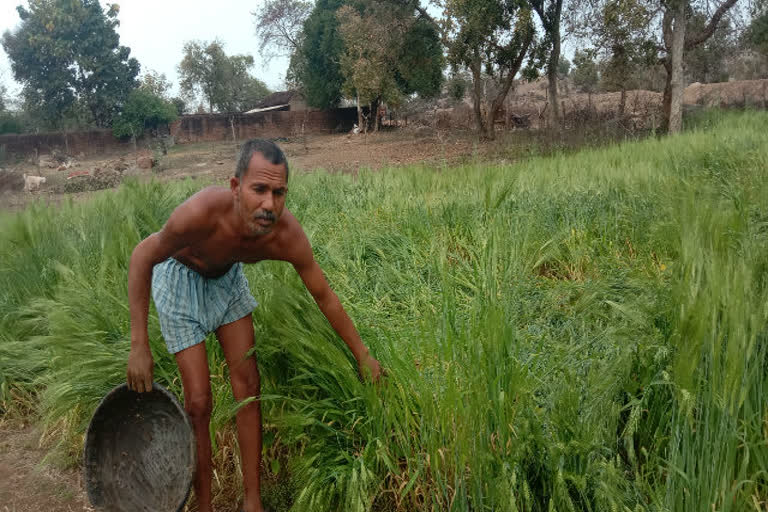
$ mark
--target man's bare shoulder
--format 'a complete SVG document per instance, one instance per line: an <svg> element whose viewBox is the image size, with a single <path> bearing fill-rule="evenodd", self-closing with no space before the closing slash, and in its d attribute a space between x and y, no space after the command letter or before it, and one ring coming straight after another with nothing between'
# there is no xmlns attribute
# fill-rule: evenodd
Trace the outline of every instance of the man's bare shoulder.
<svg viewBox="0 0 768 512"><path fill-rule="evenodd" d="M219 209L226 209L232 205L232 194L229 188L218 186L210 186L200 190L191 196L178 207L187 205L193 207L189 209L202 210L208 212L212 212Z"/></svg>
<svg viewBox="0 0 768 512"><path fill-rule="evenodd" d="M232 206L232 199L230 190L224 187L209 186L191 196L176 208L169 219L165 228L185 231L189 229L203 229L213 226Z"/></svg>
<svg viewBox="0 0 768 512"><path fill-rule="evenodd" d="M312 259L312 250L307 236L298 220L287 208L282 214L280 218L280 231L278 236L275 241L275 249L277 252L278 259L289 262L293 264L301 264Z"/></svg>

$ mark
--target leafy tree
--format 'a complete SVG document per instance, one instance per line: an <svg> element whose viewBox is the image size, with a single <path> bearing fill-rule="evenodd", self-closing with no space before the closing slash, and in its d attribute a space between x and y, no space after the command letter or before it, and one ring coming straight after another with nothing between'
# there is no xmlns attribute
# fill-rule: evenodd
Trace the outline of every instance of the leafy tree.
<svg viewBox="0 0 768 512"><path fill-rule="evenodd" d="M174 97L171 101L173 104L176 110L178 116L182 115L186 112L186 108L187 104L186 103L183 99L178 97Z"/></svg>
<svg viewBox="0 0 768 512"><path fill-rule="evenodd" d="M612 61L608 66L614 68L616 81L624 80L629 72L637 72L638 65L647 67L643 73L652 75L654 63L661 64L666 73L663 98L664 115L662 129L674 133L682 129L682 95L685 84L684 69L685 56L709 40L713 35L725 16L738 0L637 0L586 0L584 6L599 5L597 10L605 14L600 21L592 17L590 22L599 27L596 31L608 45L612 53ZM696 64L696 55L687 61ZM609 15L613 11L613 22Z"/></svg>
<svg viewBox="0 0 768 512"><path fill-rule="evenodd" d="M8 133L23 133L23 125L16 114L7 110L7 106L6 105L7 89L4 85L0 84L0 135Z"/></svg>
<svg viewBox="0 0 768 512"><path fill-rule="evenodd" d="M643 0L608 0L597 4L595 10L584 18L593 42L600 51L607 56L601 79L603 88L610 91L620 91L619 117L624 115L626 100L626 92L639 68L652 65L656 60L657 49L649 31L652 16Z"/></svg>
<svg viewBox="0 0 768 512"><path fill-rule="evenodd" d="M571 62L565 57L561 56L558 65L557 75L560 80L567 78L570 72L571 68Z"/></svg>
<svg viewBox="0 0 768 512"><path fill-rule="evenodd" d="M300 45L303 25L312 10L312 3L304 0L266 0L258 11L252 13L255 19L255 25L260 54L267 60L277 56L292 55L297 51Z"/></svg>
<svg viewBox="0 0 768 512"><path fill-rule="evenodd" d="M447 94L449 98L457 102L463 101L466 95L467 90L471 87L471 78L464 73L458 72L454 72L447 81L446 86Z"/></svg>
<svg viewBox="0 0 768 512"><path fill-rule="evenodd" d="M139 88L147 92L164 99L168 99L168 95L171 85L169 81L164 73L159 73L154 70L148 70L141 76Z"/></svg>
<svg viewBox="0 0 768 512"><path fill-rule="evenodd" d="M479 3L473 0L449 0L445 5L444 40L448 48L449 61L454 68L465 67L471 72L473 84L473 106L478 131L483 138L494 139L495 119L533 43L535 32L530 9L526 3L521 1L496 1ZM484 75L492 78L499 86L491 98L486 97L483 85Z"/></svg>
<svg viewBox="0 0 768 512"><path fill-rule="evenodd" d="M684 85L683 65L685 52L692 50L708 40L714 33L725 14L736 4L738 0L727 0L713 3L707 2L697 3L693 0L659 0L662 12L661 21L661 46L662 54L660 60L667 73L663 99L664 121L662 129L671 133L679 132L682 128L682 100ZM688 30L689 21L696 12L702 13L703 21L698 30L693 26Z"/></svg>
<svg viewBox="0 0 768 512"><path fill-rule="evenodd" d="M598 69L593 57L589 51L576 50L573 59L573 68L570 75L574 85L577 89L583 92L594 92L599 81Z"/></svg>
<svg viewBox="0 0 768 512"><path fill-rule="evenodd" d="M339 29L345 44L345 49L340 62L342 74L345 79L342 91L349 97L356 97L359 126L363 126L361 105L371 103L371 113L376 111L379 99L391 104L400 103L400 96L393 70L397 42L402 36L399 31L388 23L392 21L388 16L382 19L370 12L363 16L355 9L349 6L343 6L336 12L340 22ZM377 121L373 129L378 130Z"/></svg>
<svg viewBox="0 0 768 512"><path fill-rule="evenodd" d="M318 108L332 108L338 105L342 97L342 88L345 80L340 67L341 56L344 50L344 43L338 31L339 22L335 12L344 4L343 0L318 0L304 24L301 46L292 62L292 70L296 80L302 84L302 88L308 104Z"/></svg>
<svg viewBox="0 0 768 512"><path fill-rule="evenodd" d="M512 86L513 81L519 72L527 79L535 78L537 65L534 61L535 50L542 48L535 44L535 30L532 19L530 4L522 0L498 0L479 2L475 0L446 0L441 4L444 16L440 20L436 19L416 0L389 0L392 4L405 6L411 9L438 30L442 43L448 50L448 60L454 70L469 69L472 79L472 90L474 113L477 128L481 138L494 138L494 126L496 117ZM487 78L493 81L492 87L486 87ZM528 56L528 65L523 69L523 62Z"/></svg>
<svg viewBox="0 0 768 512"><path fill-rule="evenodd" d="M546 73L548 80L548 93L550 106L549 112L550 127L558 129L560 121L560 109L557 84L557 74L561 51L561 24L563 8L563 0L529 0L529 4L539 17L544 33L544 39L541 48L547 52L546 63Z"/></svg>
<svg viewBox="0 0 768 512"><path fill-rule="evenodd" d="M408 27L399 46L398 54L396 60L395 78L402 93L408 95L416 93L423 98L431 98L439 94L444 81L443 71L445 64L442 45L438 31L429 21L421 17L412 18L405 18L406 14L401 12L399 16L405 20Z"/></svg>
<svg viewBox="0 0 768 512"><path fill-rule="evenodd" d="M729 78L727 61L739 51L735 33L729 20L725 18L717 27L710 38L699 45L689 50L684 56L684 64L686 77L688 82L700 82L704 83L719 82L726 82ZM701 13L695 13L689 18L687 31L700 32L704 27L707 18Z"/></svg>
<svg viewBox="0 0 768 512"><path fill-rule="evenodd" d="M148 130L156 131L159 126L173 122L177 117L177 110L174 104L147 90L139 88L131 92L122 112L116 117L113 123L113 132L116 137L130 137L134 140Z"/></svg>
<svg viewBox="0 0 768 512"><path fill-rule="evenodd" d="M758 12L751 21L745 33L747 43L754 49L763 54L768 55L768 8L762 12Z"/></svg>
<svg viewBox="0 0 768 512"><path fill-rule="evenodd" d="M269 93L264 83L250 75L249 70L255 62L251 55L226 55L222 42L215 40L209 43L194 41L187 42L184 46L184 57L178 68L181 79L180 85L183 93L192 96L199 93L208 101L209 111L232 112L245 110Z"/></svg>
<svg viewBox="0 0 768 512"><path fill-rule="evenodd" d="M109 126L130 92L136 85L136 77L139 71L139 62L130 56L130 49L120 45L117 33L119 6L113 3L104 11L97 0L30 0L28 7L16 7L22 22L14 31L5 31L2 44L11 61L14 78L23 84L23 95L26 104L33 105L44 121L55 127L62 127L64 119L86 115L98 126Z"/></svg>
<svg viewBox="0 0 768 512"><path fill-rule="evenodd" d="M336 12L340 23L339 29L345 46L340 63L344 80L343 91L345 95L357 98L359 121L362 125L361 105L370 103L372 112L377 111L379 102L383 101L392 106L398 106L405 95L417 92L423 97L433 96L439 93L443 78L442 73L443 62L439 39L433 27L426 22L416 19L407 12L374 2L366 2L362 11L349 6L343 6ZM374 130L378 130L378 116L374 116Z"/></svg>
<svg viewBox="0 0 768 512"><path fill-rule="evenodd" d="M361 23L367 23L368 34L359 33L354 42L355 48L349 49L345 44L345 38L340 31L337 11L346 4L344 0L319 0L305 23L300 48L293 56L289 75L300 83L308 103L319 108L331 108L337 106L345 91L348 95L351 91L341 68L342 56L348 65L353 55L364 55L369 58L386 46L387 76L385 83L396 84L398 94L406 95L415 93L426 98L439 93L443 80L442 71L444 62L439 37L433 24L414 16L412 9L390 3L385 5L372 0L349 1L349 7L357 11ZM390 29L400 35L400 40L387 33ZM381 45L381 36L390 42L385 45ZM364 64L360 62L357 67L363 68ZM369 61L369 71L374 71ZM351 68L347 66L348 77Z"/></svg>

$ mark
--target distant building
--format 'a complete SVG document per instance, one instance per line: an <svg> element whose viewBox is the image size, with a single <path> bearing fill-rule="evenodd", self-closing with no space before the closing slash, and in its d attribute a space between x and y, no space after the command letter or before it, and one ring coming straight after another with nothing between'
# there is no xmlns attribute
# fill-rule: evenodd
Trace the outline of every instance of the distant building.
<svg viewBox="0 0 768 512"><path fill-rule="evenodd" d="M307 105L302 95L297 91L281 91L269 95L260 102L252 109L244 113L249 114L272 111L301 111L308 110Z"/></svg>

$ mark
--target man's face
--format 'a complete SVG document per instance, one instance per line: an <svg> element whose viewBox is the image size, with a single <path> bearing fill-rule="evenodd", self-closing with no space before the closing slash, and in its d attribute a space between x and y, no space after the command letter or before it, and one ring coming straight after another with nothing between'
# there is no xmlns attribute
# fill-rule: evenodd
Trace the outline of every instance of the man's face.
<svg viewBox="0 0 768 512"><path fill-rule="evenodd" d="M230 182L236 209L243 220L249 234L253 236L265 235L271 232L284 209L287 190L286 175L286 169L284 164L274 165L267 160L259 153L254 153L247 170L241 179L233 177Z"/></svg>

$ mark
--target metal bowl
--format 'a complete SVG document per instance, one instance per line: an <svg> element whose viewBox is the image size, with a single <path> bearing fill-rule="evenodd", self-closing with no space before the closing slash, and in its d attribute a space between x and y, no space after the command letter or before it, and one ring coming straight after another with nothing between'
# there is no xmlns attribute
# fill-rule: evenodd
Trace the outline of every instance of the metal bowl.
<svg viewBox="0 0 768 512"><path fill-rule="evenodd" d="M195 469L195 440L187 414L172 394L156 383L151 391L144 393L132 392L125 383L113 389L99 404L87 430L84 455L84 480L89 500L94 507L111 512L180 512L188 499Z"/></svg>

